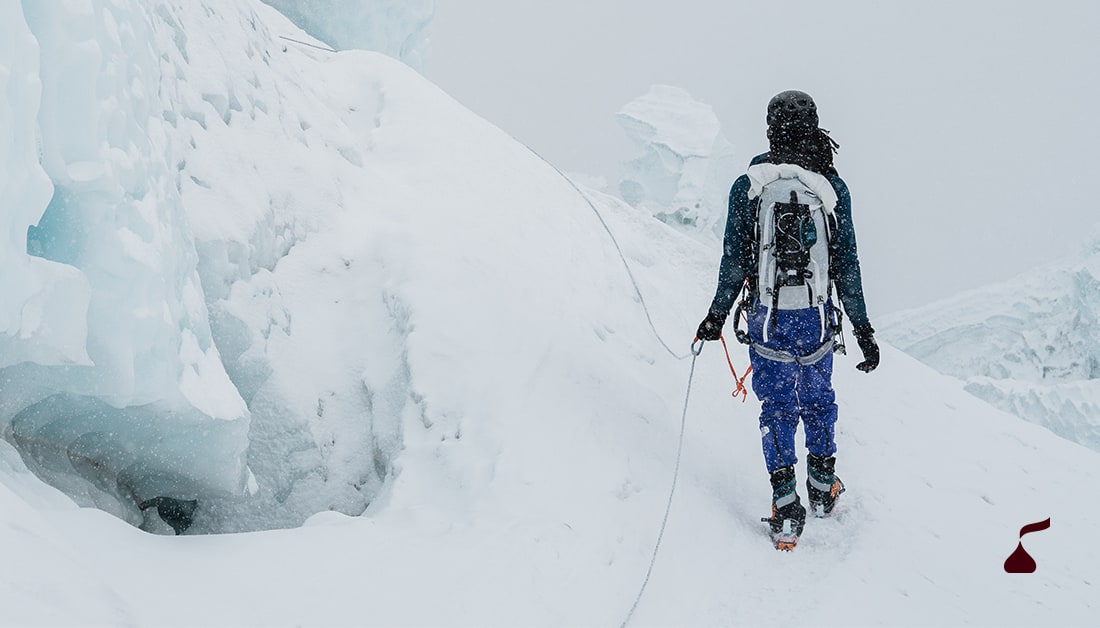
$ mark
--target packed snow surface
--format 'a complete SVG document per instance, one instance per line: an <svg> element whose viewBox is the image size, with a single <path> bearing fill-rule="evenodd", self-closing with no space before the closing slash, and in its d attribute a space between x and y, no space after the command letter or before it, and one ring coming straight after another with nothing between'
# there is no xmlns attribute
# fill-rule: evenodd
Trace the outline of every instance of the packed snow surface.
<svg viewBox="0 0 1100 628"><path fill-rule="evenodd" d="M682 418L686 426L678 487L651 581L629 625L889 624L1089 624L1096 618L1096 505L1081 490L1100 482L1100 455L994 409L965 392L962 384L885 345L882 366L871 376L854 371L855 355L837 361L839 471L849 489L833 519L811 521L796 553L776 553L764 533L771 493L759 448L756 401L737 402L721 345L709 342L694 360L687 347L714 290L719 250L605 194L577 189L551 166L395 60L365 51L328 53L280 39L309 37L271 8L252 0L33 3L0 7L6 144L0 178L4 236L0 470L0 625L620 625L637 596L668 500ZM197 495L201 504L193 529L178 537L147 533L92 504L162 533L150 516L140 518L127 491ZM1051 517L1052 528L1022 539L1039 566L1030 576L1003 573L1021 526ZM738 346L732 360L743 369L748 359Z"/></svg>

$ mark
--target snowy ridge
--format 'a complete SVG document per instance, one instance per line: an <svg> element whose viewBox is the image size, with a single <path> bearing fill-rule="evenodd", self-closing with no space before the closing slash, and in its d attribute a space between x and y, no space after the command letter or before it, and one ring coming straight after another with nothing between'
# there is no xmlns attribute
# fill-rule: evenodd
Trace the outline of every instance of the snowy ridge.
<svg viewBox="0 0 1100 628"><path fill-rule="evenodd" d="M969 391L1002 409L1049 428L1057 434L1100 451L1100 323L1100 246L1092 245L1079 256L1030 272L1011 281L969 292L919 309L897 313L881 320L882 335L895 345L938 370L964 380Z"/></svg>
<svg viewBox="0 0 1100 628"><path fill-rule="evenodd" d="M0 541L8 567L0 575L0 625L619 625L635 597L668 494L689 364L664 352L649 325L613 243L582 196L549 165L398 62L369 52L324 53L277 40L290 23L259 2L136 2L88 3L93 15L76 14L97 34L145 32L165 83L136 93L157 96L154 154L94 153L96 163L147 162L175 188L192 248L170 240L162 247L191 257L217 356L248 414L244 452L257 484L253 496L205 496L202 517L184 537L147 534L100 510L81 507L31 474L11 444L0 441ZM679 488L652 581L631 625L791 625L824 619L839 624L1087 624L1096 615L1094 505L1079 490L1100 481L1100 455L991 408L963 391L961 384L886 346L881 368L870 376L854 371L855 356L838 359L836 383L841 406L839 471L849 488L835 519L811 522L796 554L776 554L758 518L767 514L770 492L759 449L756 401L736 402L721 345L708 342L696 363ZM713 294L719 251L610 196L587 191L621 246L663 338L685 349ZM999 568L1015 546L1020 525L1050 517L1052 529L1024 540L1040 567L1032 576L1009 576ZM72 424L89 433L127 411L104 403ZM195 370L219 409L236 403L217 396L222 374ZM193 465L234 458L198 441ZM182 361L172 335L155 337L168 365ZM149 413L170 432L180 416ZM297 526L236 535L193 533ZM110 84L129 95L147 80ZM149 339L123 327L111 340ZM135 439L135 455L149 455L148 439ZM199 415L200 428L220 424Z"/></svg>

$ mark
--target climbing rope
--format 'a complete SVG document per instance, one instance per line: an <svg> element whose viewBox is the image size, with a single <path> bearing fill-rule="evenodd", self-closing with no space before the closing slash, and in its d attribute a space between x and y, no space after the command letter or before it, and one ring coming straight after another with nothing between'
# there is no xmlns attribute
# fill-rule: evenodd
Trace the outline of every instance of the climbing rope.
<svg viewBox="0 0 1100 628"><path fill-rule="evenodd" d="M650 580L669 517L680 470L686 426L686 419L696 361L702 350L703 342L695 339L691 346L690 355L692 359L685 396L673 476L663 517L644 579L637 595L620 628L625 628L639 605ZM535 156L549 165L562 176L585 201L595 214L614 245L633 286L651 329L658 341L671 356L678 360L686 359L689 355L681 355L672 350L657 330L643 295L618 241L603 216L588 196L563 172L529 146L525 145ZM743 376L738 376L732 362L724 336L720 337L736 387L732 395L736 398L741 393L743 403L747 398L747 391L744 386L744 382L753 369L750 365Z"/></svg>
<svg viewBox="0 0 1100 628"><path fill-rule="evenodd" d="M668 521L677 483L681 463L686 425L686 419L696 360L702 350L703 342L696 339L691 346L691 354L692 358L684 402L675 465L670 490L662 521L645 576L636 598L620 627L625 628L638 606L643 596L651 576Z"/></svg>
<svg viewBox="0 0 1100 628"><path fill-rule="evenodd" d="M698 353L680 355L672 350L657 330L642 292L619 243L613 232L601 213L585 192L569 177L555 165L543 157L535 150L513 136L514 140L522 144L533 154L556 171L581 197L592 210L609 237L615 248L636 293L649 325L656 339L671 356L678 360L683 360Z"/></svg>
<svg viewBox="0 0 1100 628"><path fill-rule="evenodd" d="M526 147L532 154L555 170L577 193L592 210L613 244L634 289L653 334L664 349L675 359L682 360L692 357L682 412L674 470L667 501L659 530L645 575L636 597L620 627L624 628L629 623L642 599L651 577L667 525L673 502L681 465L686 426L686 420L697 357L702 352L703 342L697 339L693 341L689 354L679 354L674 351L658 332L647 303L617 238L600 211L585 192L564 172L525 143L512 136L512 139ZM728 365L733 375L736 386L732 396L742 395L742 402L748 397L743 383L752 370L751 364L744 375L739 377L732 363L724 337L721 338ZM282 36L288 41L332 52L336 51Z"/></svg>
<svg viewBox="0 0 1100 628"><path fill-rule="evenodd" d="M318 45L296 39L281 35L279 35L280 38L294 43L306 46L325 51L333 53L338 52L331 48Z"/></svg>

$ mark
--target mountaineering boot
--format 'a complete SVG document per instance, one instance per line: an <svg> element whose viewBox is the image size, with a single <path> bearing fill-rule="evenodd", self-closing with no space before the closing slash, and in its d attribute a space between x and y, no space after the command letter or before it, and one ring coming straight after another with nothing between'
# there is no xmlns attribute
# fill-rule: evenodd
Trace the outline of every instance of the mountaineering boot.
<svg viewBox="0 0 1100 628"><path fill-rule="evenodd" d="M806 510L801 504L796 489L795 471L793 466L787 466L772 472L770 479L773 491L772 516L761 520L769 524L771 537L776 549L789 551L795 548L799 536L803 530L806 518Z"/></svg>
<svg viewBox="0 0 1100 628"><path fill-rule="evenodd" d="M808 476L806 482L810 507L815 517L821 518L830 514L833 510L839 497L845 490L844 485L835 474L835 456L825 457L819 457L808 453L807 460L807 468Z"/></svg>

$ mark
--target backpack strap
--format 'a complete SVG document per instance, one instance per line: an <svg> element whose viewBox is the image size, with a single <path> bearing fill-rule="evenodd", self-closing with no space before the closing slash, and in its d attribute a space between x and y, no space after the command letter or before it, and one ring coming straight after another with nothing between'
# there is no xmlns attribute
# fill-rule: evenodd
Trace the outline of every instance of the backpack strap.
<svg viewBox="0 0 1100 628"><path fill-rule="evenodd" d="M834 300L834 294L839 294L836 288L836 279L838 275L836 265L839 258L835 235L838 229L838 218L835 211L827 213L825 222L827 243L829 252L829 265L828 300L832 305L829 315L828 327L833 343L833 351L846 355L846 349L843 332L843 320L844 316L841 310L839 302ZM823 328L823 334L827 332Z"/></svg>
<svg viewBox="0 0 1100 628"><path fill-rule="evenodd" d="M746 275L749 279L745 289L746 289L745 299L751 299L751 295L756 293L759 279L758 275L759 271L759 248L760 230L759 221L760 199L758 195L749 199L752 222L752 237L750 241L744 244L750 248L750 257L751 263L749 271Z"/></svg>

